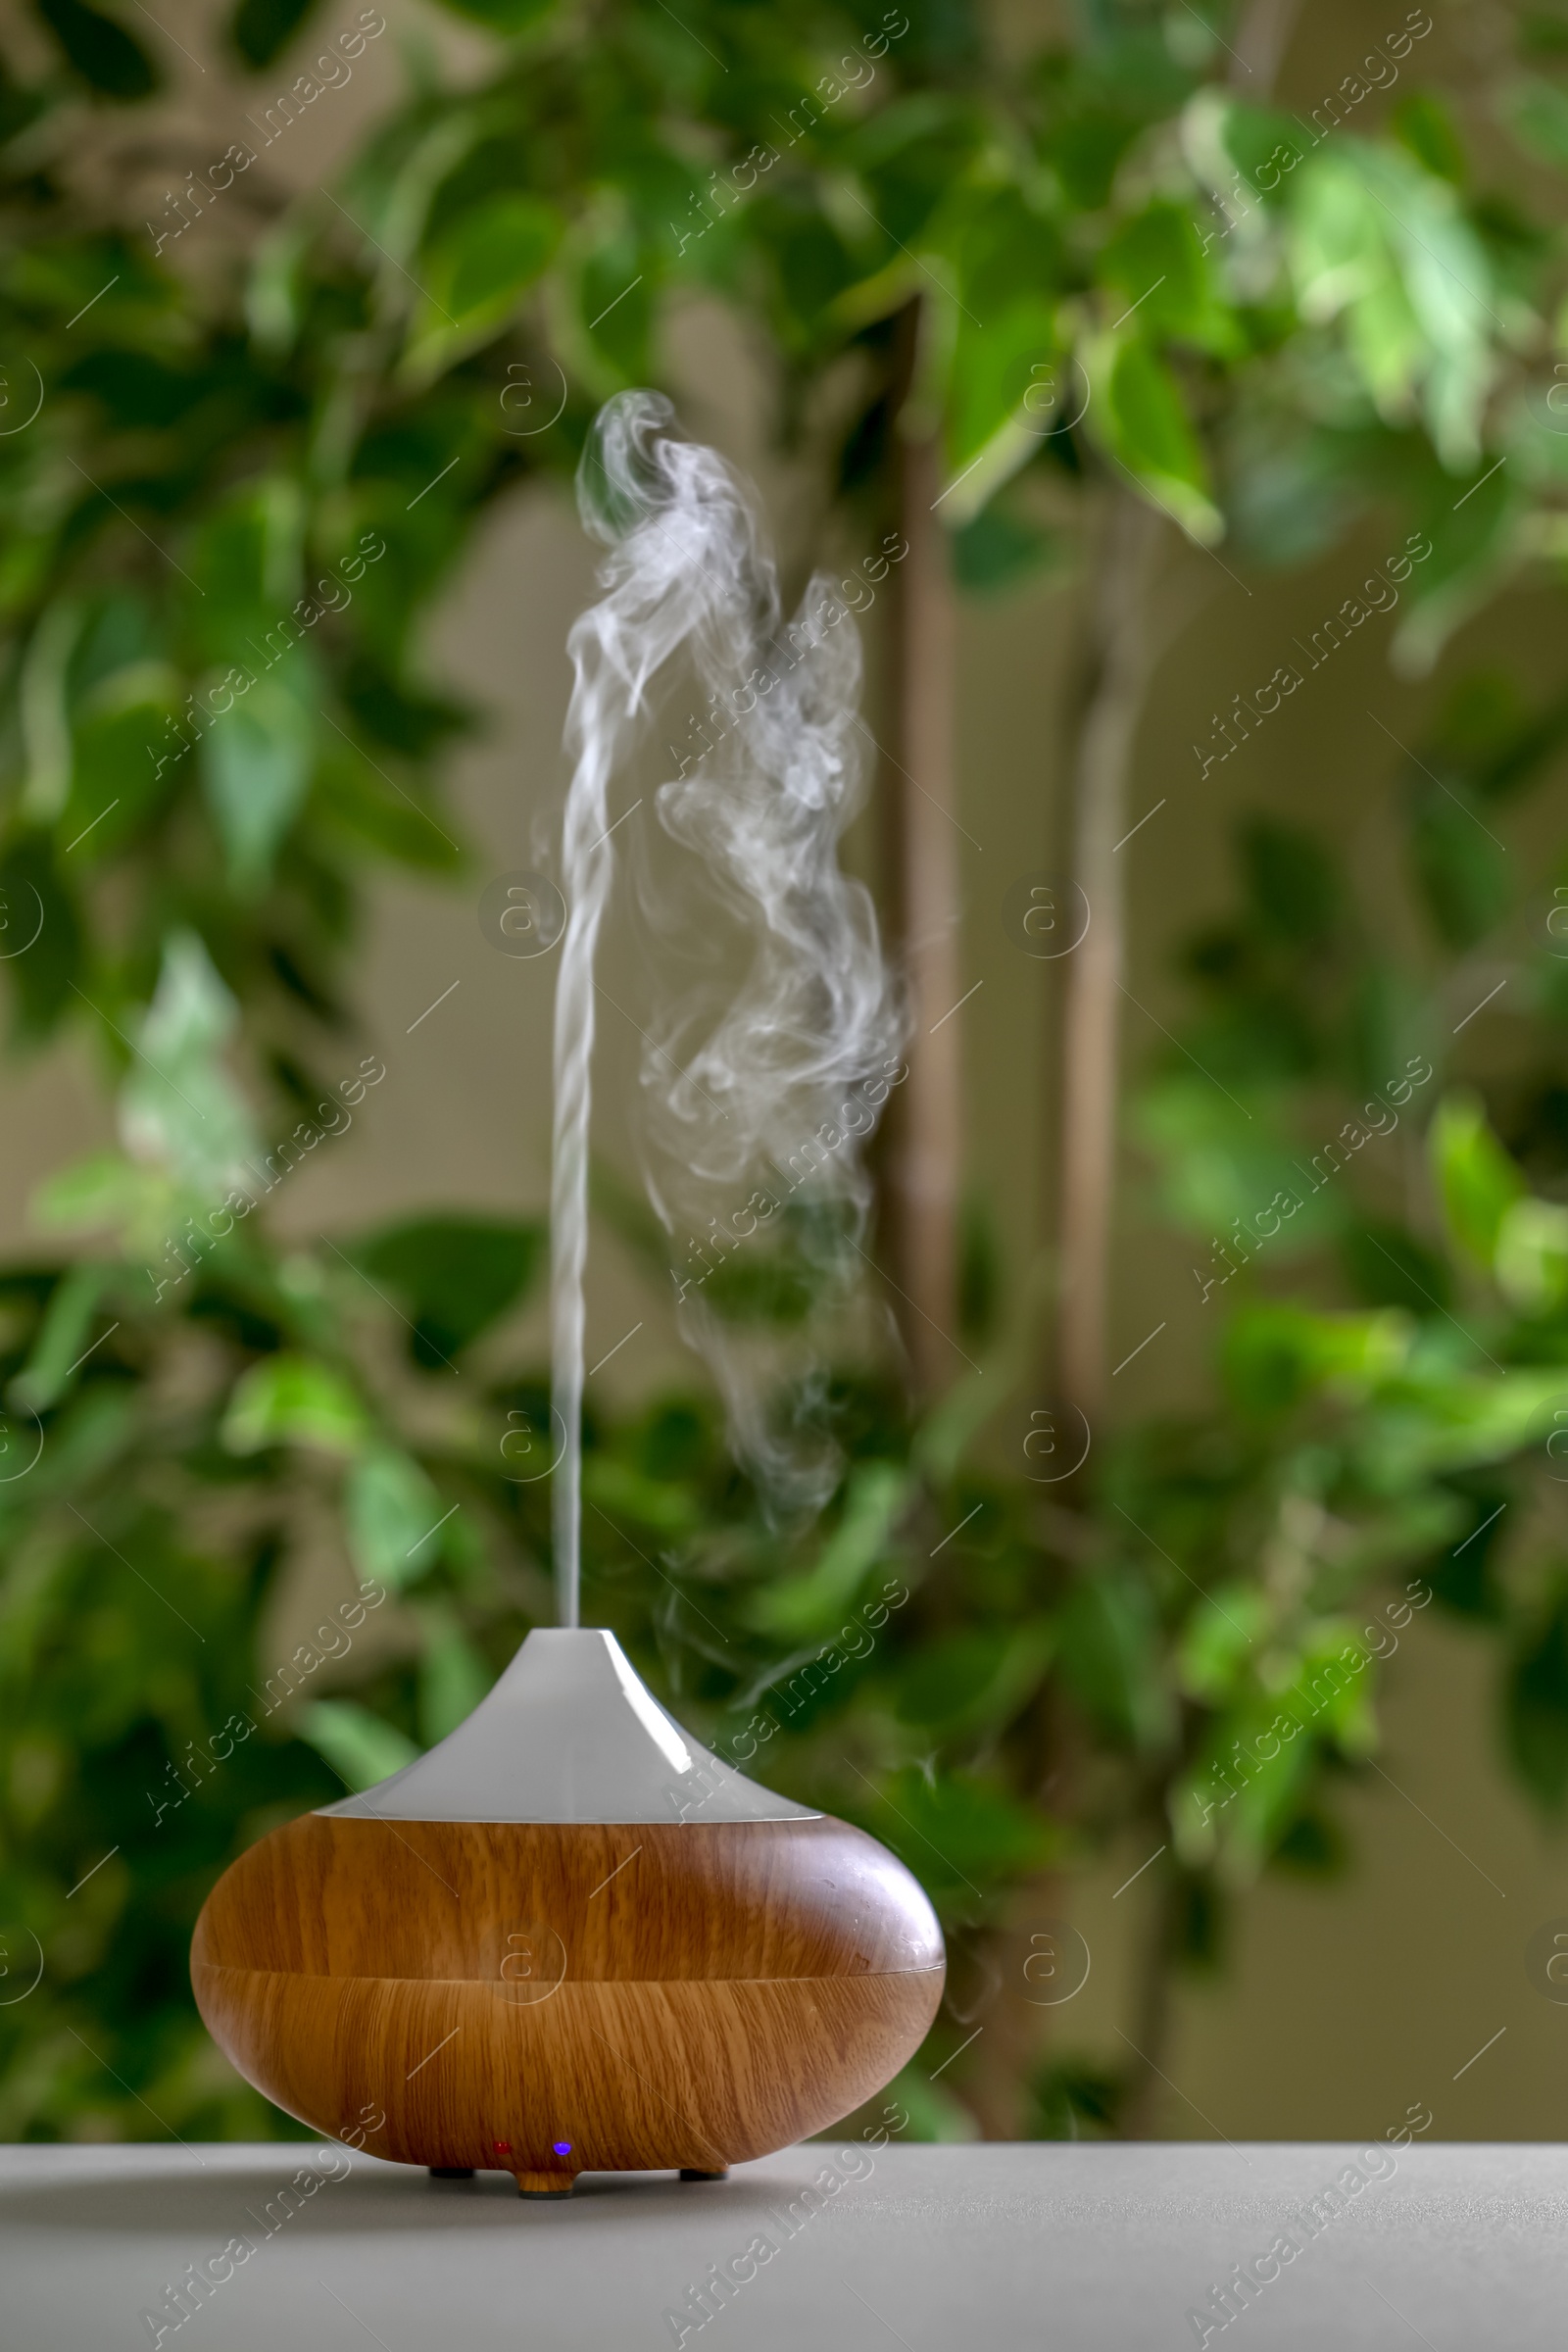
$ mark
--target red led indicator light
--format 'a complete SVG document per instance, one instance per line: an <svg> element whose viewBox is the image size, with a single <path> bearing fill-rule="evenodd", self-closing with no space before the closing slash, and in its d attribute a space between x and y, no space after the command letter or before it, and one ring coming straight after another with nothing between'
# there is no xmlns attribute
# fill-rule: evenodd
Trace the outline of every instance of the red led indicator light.
<svg viewBox="0 0 1568 2352"><path fill-rule="evenodd" d="M493 2141L492 2146L493 2152L499 2155L510 2155L512 2151L511 2143L504 2140L497 2139Z"/></svg>

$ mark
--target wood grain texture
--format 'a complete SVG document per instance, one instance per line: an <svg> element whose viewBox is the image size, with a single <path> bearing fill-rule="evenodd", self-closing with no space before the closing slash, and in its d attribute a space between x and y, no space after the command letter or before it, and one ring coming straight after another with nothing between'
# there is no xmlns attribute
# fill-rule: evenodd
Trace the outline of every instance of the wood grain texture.
<svg viewBox="0 0 1568 2352"><path fill-rule="evenodd" d="M532 2191L589 2169L720 2169L824 2128L880 2087L920 2043L941 1997L945 1965L936 1918L911 1876L870 1838L831 1819L756 1824L592 1826L376 1822L311 1815L270 1835L231 1868L209 1897L193 1939L191 1980L212 2034L249 2081L301 2120L399 2162L506 2168Z"/></svg>

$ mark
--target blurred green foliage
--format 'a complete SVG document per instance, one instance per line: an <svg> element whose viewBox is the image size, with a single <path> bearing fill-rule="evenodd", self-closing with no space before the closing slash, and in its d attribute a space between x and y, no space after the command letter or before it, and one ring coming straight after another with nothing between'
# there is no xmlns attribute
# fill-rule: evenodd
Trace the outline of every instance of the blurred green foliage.
<svg viewBox="0 0 1568 2352"><path fill-rule="evenodd" d="M472 721L419 666L420 623L485 513L531 474L566 474L602 397L660 374L672 309L713 295L762 332L784 435L810 439L813 389L847 365L857 396L821 464L843 499L887 501L898 433L940 433L957 574L978 590L1076 553L1039 504L1128 479L1200 542L1292 563L1391 506L1430 543L1393 631L1395 659L1416 670L1504 579L1561 557L1563 454L1548 370L1560 251L1514 196L1472 182L1464 122L1433 94L1319 132L1225 94L1223 42L1195 14L1097 7L1073 42L1005 66L963 8L568 7L468 0L494 62L449 82L429 61L334 184L247 225L233 269L197 266L238 209L127 224L80 180L76 136L155 86L141 38L76 0L38 0L59 73L0 82L0 346L23 427L0 436L0 891L18 1044L86 1029L116 1100L121 1147L58 1177L39 1210L73 1245L0 1278L0 1754L3 1967L0 2012L0 2130L22 2136L246 2134L292 2128L235 2082L201 2034L184 1976L189 1928L218 1871L275 1819L379 1777L462 1720L549 1599L547 1383L495 1337L540 1269L538 1229L439 1215L292 1250L270 1236L266 1196L378 1084L373 1055L330 1089L317 1075L354 1030L342 978L373 861L453 875L465 860L433 782L441 751ZM1218 1381L1213 1405L1097 1444L1093 1481L1057 1493L996 1467L985 1417L1021 1336L916 1426L878 1368L852 1365L808 1406L846 1465L823 1526L779 1525L733 1463L711 1399L666 1397L585 1430L585 1599L687 1722L768 1783L861 1822L906 1858L942 1908L962 1987L1022 1902L1134 1833L1159 1844L1160 1966L1215 1957L1228 1905L1269 1865L1325 1873L1343 1853L1333 1796L1376 1752L1375 1659L1430 1600L1498 1644L1506 1746L1544 1806L1568 1798L1568 1565L1555 1484L1568 1480L1568 917L1519 881L1499 840L1557 754L1566 714L1479 680L1391 778L1407 857L1405 948L1333 844L1261 817L1240 829L1236 913L1189 945L1193 1015L1131 1107L1164 1215L1192 1236ZM1031 2081L1028 2130L1113 2129L1134 2086L1065 2052ZM1561 63L1540 55L1487 92L1534 155L1563 168ZM908 2097L920 2130L970 2132L964 2034L944 2012ZM233 49L272 77L308 8L241 0ZM1515 1048L1497 1077L1461 1020L1501 974ZM800 1257L731 1302L737 1315L800 1310L810 1238ZM319 1630L274 1657L281 1599L300 1579L323 1598Z"/></svg>

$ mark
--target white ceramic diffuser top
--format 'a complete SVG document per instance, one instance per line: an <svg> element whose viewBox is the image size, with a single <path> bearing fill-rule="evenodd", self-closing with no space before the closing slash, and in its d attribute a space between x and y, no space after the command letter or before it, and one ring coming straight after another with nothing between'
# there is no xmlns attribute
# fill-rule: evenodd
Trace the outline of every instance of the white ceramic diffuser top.
<svg viewBox="0 0 1568 2352"><path fill-rule="evenodd" d="M372 1788L318 1810L330 1816L357 1819L571 1824L733 1823L819 1818L809 1809L760 1788L699 1744L662 1708L635 1673L612 1632L598 1629L534 1629L486 1697L443 1742Z"/></svg>

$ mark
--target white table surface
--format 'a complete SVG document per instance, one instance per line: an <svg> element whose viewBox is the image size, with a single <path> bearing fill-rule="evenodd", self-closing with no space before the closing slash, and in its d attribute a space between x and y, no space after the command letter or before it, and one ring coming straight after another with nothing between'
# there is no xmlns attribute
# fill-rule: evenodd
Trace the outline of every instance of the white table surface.
<svg viewBox="0 0 1568 2352"><path fill-rule="evenodd" d="M114 2352L153 2341L142 2311L162 2304L165 2284L240 2235L256 2250L163 2344L182 2352L654 2352L676 2341L666 2315L712 2264L728 2264L760 2231L778 2250L685 2344L713 2352L1170 2352L1199 2338L1187 2315L1235 2265L1265 2254L1297 2207L1353 2160L1353 2146L1034 2144L859 2149L860 2171L789 2233L776 2217L835 2153L823 2142L737 2168L724 2183L678 2184L671 2176L584 2176L569 2202L524 2203L503 2174L451 2184L361 2155L267 2231L265 2206L303 2162L333 2164L348 2152L313 2146L0 2147L0 2344L5 2352ZM1226 2347L1430 2347L1432 2352L1568 2347L1568 2150L1554 2146L1417 2144L1398 2151L1397 2172L1367 2186L1209 2345Z"/></svg>

